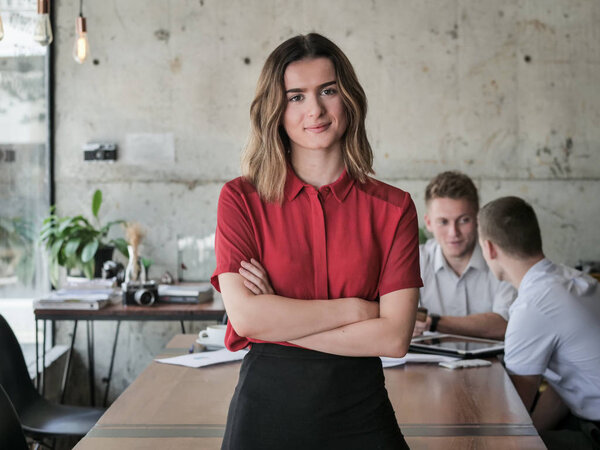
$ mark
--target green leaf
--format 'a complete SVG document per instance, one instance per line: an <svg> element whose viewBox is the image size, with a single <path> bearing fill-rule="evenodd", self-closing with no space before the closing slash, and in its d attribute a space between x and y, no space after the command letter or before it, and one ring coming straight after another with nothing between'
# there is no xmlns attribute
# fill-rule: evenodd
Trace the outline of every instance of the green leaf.
<svg viewBox="0 0 600 450"><path fill-rule="evenodd" d="M88 279L92 279L94 278L95 266L95 261L92 257L92 259L88 261L83 264L83 271L85 275Z"/></svg>
<svg viewBox="0 0 600 450"><path fill-rule="evenodd" d="M86 263L93 260L94 257L99 246L99 242L98 240L94 240L86 244L81 253L81 259L83 263Z"/></svg>
<svg viewBox="0 0 600 450"><path fill-rule="evenodd" d="M73 224L74 219L72 218L65 218L60 224L58 227L58 233L63 233L67 228Z"/></svg>
<svg viewBox="0 0 600 450"><path fill-rule="evenodd" d="M107 235L109 230L113 225L120 224L124 224L127 222L123 220L116 220L114 221L110 221L99 230L102 235Z"/></svg>
<svg viewBox="0 0 600 450"><path fill-rule="evenodd" d="M94 217L98 218L98 214L100 207L102 203L102 194L101 190L97 189L94 193L93 195L92 206L92 212L94 216Z"/></svg>
<svg viewBox="0 0 600 450"><path fill-rule="evenodd" d="M62 245L64 241L63 239L59 239L53 243L51 250L51 257L56 259L61 249Z"/></svg>
<svg viewBox="0 0 600 450"><path fill-rule="evenodd" d="M125 239L121 238L117 238L110 241L110 245L114 245L115 248L122 254L126 257L128 258L129 257L128 252L128 248L127 250L128 243Z"/></svg>
<svg viewBox="0 0 600 450"><path fill-rule="evenodd" d="M64 249L65 256L69 257L73 256L76 252L82 240L78 239L77 239L67 242Z"/></svg>
<svg viewBox="0 0 600 450"><path fill-rule="evenodd" d="M52 259L50 262L50 269L49 273L51 282L54 287L58 287L59 271L59 265L56 259Z"/></svg>

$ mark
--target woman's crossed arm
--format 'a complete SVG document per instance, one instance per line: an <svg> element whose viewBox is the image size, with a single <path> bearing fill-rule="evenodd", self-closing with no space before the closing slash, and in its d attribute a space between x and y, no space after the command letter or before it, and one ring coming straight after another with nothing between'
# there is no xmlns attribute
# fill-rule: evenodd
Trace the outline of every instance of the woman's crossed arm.
<svg viewBox="0 0 600 450"><path fill-rule="evenodd" d="M219 275L219 281L228 315L233 327L239 335L267 341L288 341L300 346L328 353L351 356L403 356L407 351L414 325L418 296L418 288L403 289L383 295L378 303L355 298L310 301L286 298L274 294L264 268L255 260L243 264L239 274L227 273Z"/></svg>

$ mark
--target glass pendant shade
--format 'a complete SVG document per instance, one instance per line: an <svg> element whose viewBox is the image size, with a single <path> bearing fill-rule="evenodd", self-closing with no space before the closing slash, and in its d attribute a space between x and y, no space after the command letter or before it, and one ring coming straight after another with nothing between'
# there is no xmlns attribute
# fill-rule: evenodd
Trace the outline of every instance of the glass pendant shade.
<svg viewBox="0 0 600 450"><path fill-rule="evenodd" d="M49 13L49 0L38 0L38 12L34 28L34 32L33 39L41 45L46 46L52 42L53 38L52 28L51 27Z"/></svg>
<svg viewBox="0 0 600 450"><path fill-rule="evenodd" d="M86 21L85 17L79 16L76 22L76 36L74 45L73 50L73 57L76 62L80 64L84 63L89 54L89 45L87 36Z"/></svg>
<svg viewBox="0 0 600 450"><path fill-rule="evenodd" d="M4 36L4 32L2 20L2 19L0 14L0 41L2 40Z"/></svg>

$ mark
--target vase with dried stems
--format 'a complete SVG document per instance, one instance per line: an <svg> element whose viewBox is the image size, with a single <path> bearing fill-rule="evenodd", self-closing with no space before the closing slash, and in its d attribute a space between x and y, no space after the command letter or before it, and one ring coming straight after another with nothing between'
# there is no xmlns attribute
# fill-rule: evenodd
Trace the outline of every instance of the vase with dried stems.
<svg viewBox="0 0 600 450"><path fill-rule="evenodd" d="M146 266L141 261L139 254L139 247L142 240L145 235L145 233L140 223L132 222L126 225L126 230L125 232L127 240L129 244L127 247L129 256L129 260L125 272L125 282L137 281L146 282Z"/></svg>

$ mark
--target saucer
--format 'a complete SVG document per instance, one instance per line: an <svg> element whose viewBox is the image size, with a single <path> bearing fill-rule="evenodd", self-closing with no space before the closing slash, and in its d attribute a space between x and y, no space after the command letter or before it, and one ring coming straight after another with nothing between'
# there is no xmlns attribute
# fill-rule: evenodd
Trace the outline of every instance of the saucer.
<svg viewBox="0 0 600 450"><path fill-rule="evenodd" d="M208 338L198 337L196 340L197 343L203 345L208 350L217 350L221 349L225 347L224 342L215 341L211 340Z"/></svg>

